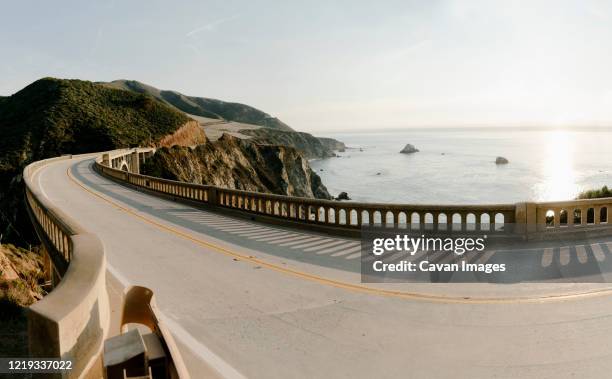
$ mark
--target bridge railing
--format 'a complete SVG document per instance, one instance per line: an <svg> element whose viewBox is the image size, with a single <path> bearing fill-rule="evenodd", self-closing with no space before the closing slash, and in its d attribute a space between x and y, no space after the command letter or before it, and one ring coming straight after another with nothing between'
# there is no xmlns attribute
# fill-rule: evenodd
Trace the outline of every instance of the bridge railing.
<svg viewBox="0 0 612 379"><path fill-rule="evenodd" d="M610 222L610 213L612 209L612 198L602 198L600 199L586 199L570 201L554 202L542 202L536 204L536 218L539 232L566 231L591 229L592 230L605 228L612 225Z"/></svg>
<svg viewBox="0 0 612 379"><path fill-rule="evenodd" d="M77 223L48 200L35 181L35 175L38 169L50 163L71 158L71 156L64 156L31 163L24 170L25 193L27 208L36 231L50 259L53 281L57 286L44 298L30 306L28 312L29 348L31 356L43 358L54 357L73 360L73 369L62 376L72 378L93 370L99 359L104 339L109 329L110 312L105 283L105 254L102 244L96 236L88 233Z"/></svg>
<svg viewBox="0 0 612 379"><path fill-rule="evenodd" d="M63 160L72 159L71 155L33 162L24 169L25 195L28 212L37 234L43 245L51 262L53 281L56 287L42 299L29 307L28 318L29 349L32 357L48 358L53 357L73 360L73 369L63 374L65 378L90 377L100 377L102 373L102 363L101 359L103 344L109 333L110 319L110 309L105 277L106 271L105 251L101 242L96 235L89 233L78 223L58 208L44 195L35 179L37 170L46 165ZM131 304L130 314L146 313L150 315L149 328L159 336L163 346L169 351L169 370L172 378L190 378L171 334L159 319L158 311L154 303ZM139 159L144 159L147 153L143 152ZM130 164L137 164L135 157ZM121 310L126 315L126 309Z"/></svg>
<svg viewBox="0 0 612 379"><path fill-rule="evenodd" d="M431 205L364 203L349 201L335 201L295 197L230 189L216 186L195 184L157 178L140 174L138 170L131 170L135 163L126 164L126 157L145 159L155 153L155 149L137 149L112 152L105 157L100 155L96 160L96 168L104 175L140 188L182 199L203 203L214 206L262 216L268 219L338 231L356 231L365 226L398 227L416 231L441 230L483 231L495 235L519 234L528 237L543 237L559 233L580 232L612 233L609 213L612 206L612 198L554 202L531 202L511 204L463 205Z"/></svg>
<svg viewBox="0 0 612 379"><path fill-rule="evenodd" d="M504 233L503 224L514 222L515 205L454 206L370 203L346 202L312 199L268 194L215 187L217 206L236 209L248 212L281 218L309 224L317 224L339 228L360 229L365 226L374 225L384 227L394 227L420 231L430 229L435 230L457 228L464 230L472 229L494 233Z"/></svg>
<svg viewBox="0 0 612 379"><path fill-rule="evenodd" d="M132 157L135 151L116 151L97 158L96 163L98 171L111 178L145 189L174 197L203 203L302 224L317 225L337 229L360 230L363 226L374 225L388 227L392 226L417 230L453 228L472 229L502 234L509 231L502 226L515 222L515 205L511 204L458 206L452 205L424 205L346 202L286 196L224 188L216 186L188 183L153 177L119 169L115 167L129 167L129 164L122 162L122 157ZM139 157L144 153L148 156L154 153L154 149L138 149ZM103 162L111 162L109 166Z"/></svg>

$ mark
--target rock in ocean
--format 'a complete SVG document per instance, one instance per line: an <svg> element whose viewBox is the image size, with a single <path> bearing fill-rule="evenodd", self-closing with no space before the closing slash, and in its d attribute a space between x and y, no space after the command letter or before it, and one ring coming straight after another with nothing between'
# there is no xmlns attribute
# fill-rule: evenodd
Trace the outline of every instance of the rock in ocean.
<svg viewBox="0 0 612 379"><path fill-rule="evenodd" d="M340 192L338 196L337 195L336 200L351 200L347 193L348 192Z"/></svg>
<svg viewBox="0 0 612 379"><path fill-rule="evenodd" d="M507 164L510 162L504 157L498 156L495 161L495 164L499 165L502 164Z"/></svg>
<svg viewBox="0 0 612 379"><path fill-rule="evenodd" d="M405 154L409 154L417 152L419 152L419 151L414 145L410 144L406 144L406 146L399 152Z"/></svg>

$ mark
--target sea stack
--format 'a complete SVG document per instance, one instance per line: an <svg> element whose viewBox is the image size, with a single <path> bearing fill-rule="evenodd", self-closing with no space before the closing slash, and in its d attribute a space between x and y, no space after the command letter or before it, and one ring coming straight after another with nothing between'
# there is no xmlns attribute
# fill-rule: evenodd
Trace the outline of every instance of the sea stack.
<svg viewBox="0 0 612 379"><path fill-rule="evenodd" d="M503 157L500 156L496 158L495 163L495 164L499 165L504 164L508 164L509 162L507 158Z"/></svg>
<svg viewBox="0 0 612 379"><path fill-rule="evenodd" d="M406 144L404 148L399 152L405 154L410 154L415 153L420 151L413 145L411 144Z"/></svg>
<svg viewBox="0 0 612 379"><path fill-rule="evenodd" d="M351 200L347 193L348 192L340 192L340 193L336 198L336 200L340 201L343 200Z"/></svg>

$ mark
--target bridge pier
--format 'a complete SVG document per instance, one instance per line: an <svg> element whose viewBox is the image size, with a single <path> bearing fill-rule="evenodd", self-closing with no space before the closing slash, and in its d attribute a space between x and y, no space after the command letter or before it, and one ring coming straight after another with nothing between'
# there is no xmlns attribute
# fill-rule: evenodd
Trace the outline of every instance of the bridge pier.
<svg viewBox="0 0 612 379"><path fill-rule="evenodd" d="M130 154L129 158L129 162L130 172L138 174L140 173L140 162L139 155L137 151L135 151Z"/></svg>
<svg viewBox="0 0 612 379"><path fill-rule="evenodd" d="M209 188L208 193L208 203L212 205L219 205L219 201L218 199L217 192L216 188Z"/></svg>
<svg viewBox="0 0 612 379"><path fill-rule="evenodd" d="M515 207L515 233L524 236L526 240L530 234L537 232L536 204L529 202L525 202L521 203L517 203Z"/></svg>

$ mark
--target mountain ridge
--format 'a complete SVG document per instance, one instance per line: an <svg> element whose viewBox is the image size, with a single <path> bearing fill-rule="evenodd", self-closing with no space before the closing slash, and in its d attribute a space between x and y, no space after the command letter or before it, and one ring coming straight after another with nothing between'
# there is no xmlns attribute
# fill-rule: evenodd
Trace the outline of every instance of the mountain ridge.
<svg viewBox="0 0 612 379"><path fill-rule="evenodd" d="M186 95L174 90L163 90L135 80L120 79L109 82L99 82L108 87L131 91L152 96L168 104L181 111L186 113L204 117L246 123L279 130L288 131L294 131L291 127L277 118L249 105L240 103L223 101L218 99Z"/></svg>
<svg viewBox="0 0 612 379"><path fill-rule="evenodd" d="M221 125L217 125L212 133L218 135L224 130L235 136L241 135L250 138L253 142L261 144L292 147L299 150L307 159L335 157L334 149L343 151L345 147L343 143L331 138L317 137L305 132L296 131L283 122L262 111L248 105L203 97L189 96L173 90L162 90L148 84L133 80L122 79L109 82L99 82L105 86L148 95L168 104L194 118L202 117L210 121L201 124L205 129L209 127L211 120L219 120ZM243 128L238 127L236 123L241 124Z"/></svg>

